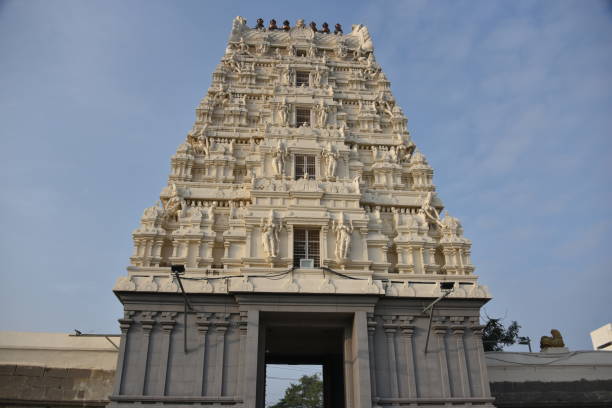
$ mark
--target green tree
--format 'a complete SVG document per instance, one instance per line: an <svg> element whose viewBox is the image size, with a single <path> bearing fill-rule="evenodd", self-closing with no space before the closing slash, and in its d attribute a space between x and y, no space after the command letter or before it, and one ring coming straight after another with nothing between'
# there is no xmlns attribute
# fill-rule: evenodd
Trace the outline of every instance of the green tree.
<svg viewBox="0 0 612 408"><path fill-rule="evenodd" d="M305 375L301 377L298 384L291 384L288 389L286 389L284 397L276 404L268 408L323 408L323 383L318 374L315 374L311 376Z"/></svg>
<svg viewBox="0 0 612 408"><path fill-rule="evenodd" d="M516 343L519 333L520 326L516 321L512 321L510 325L506 329L501 319L491 318L487 316L488 320L486 323L483 333L483 341L484 351L502 351L505 346L511 345Z"/></svg>

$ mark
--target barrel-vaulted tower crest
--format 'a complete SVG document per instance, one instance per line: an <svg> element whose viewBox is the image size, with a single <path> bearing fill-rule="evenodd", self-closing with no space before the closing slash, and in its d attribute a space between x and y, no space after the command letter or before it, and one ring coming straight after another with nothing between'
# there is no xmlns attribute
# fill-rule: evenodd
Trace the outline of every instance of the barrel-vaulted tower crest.
<svg viewBox="0 0 612 408"><path fill-rule="evenodd" d="M265 364L318 362L323 365L325 407L428 406L491 406L478 311L490 297L486 288L478 285L470 257L470 245L457 218L439 215L443 208L432 183L433 170L411 140L406 117L392 95L389 82L375 58L371 36L364 25L354 25L346 35L338 23L334 30L299 21L295 24L248 27L243 17L235 18L227 48L212 76L212 84L196 109L196 122L172 159L168 186L161 191L161 201L146 209L134 234L134 249L127 275L118 279L114 290L126 309L120 323L123 334L112 406L132 406L136 402L162 403L166 406L249 407L264 408ZM171 272L171 265L184 265L186 271L179 278Z"/></svg>

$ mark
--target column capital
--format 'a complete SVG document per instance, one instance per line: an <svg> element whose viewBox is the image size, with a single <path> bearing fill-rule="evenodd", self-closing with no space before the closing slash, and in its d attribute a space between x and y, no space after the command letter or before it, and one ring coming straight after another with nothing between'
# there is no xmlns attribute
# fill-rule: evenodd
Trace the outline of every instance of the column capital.
<svg viewBox="0 0 612 408"><path fill-rule="evenodd" d="M134 320L132 319L118 319L119 324L122 334L126 334L129 329L134 322Z"/></svg>
<svg viewBox="0 0 612 408"><path fill-rule="evenodd" d="M484 325L474 325L469 327L475 335L482 335L485 327Z"/></svg>
<svg viewBox="0 0 612 408"><path fill-rule="evenodd" d="M140 323L145 334L150 334L150 332L154 326L155 324L155 320L141 320Z"/></svg>
<svg viewBox="0 0 612 408"><path fill-rule="evenodd" d="M434 325L436 326L432 326L432 329L435 334L442 335L446 334L448 327L449 326L443 325Z"/></svg>

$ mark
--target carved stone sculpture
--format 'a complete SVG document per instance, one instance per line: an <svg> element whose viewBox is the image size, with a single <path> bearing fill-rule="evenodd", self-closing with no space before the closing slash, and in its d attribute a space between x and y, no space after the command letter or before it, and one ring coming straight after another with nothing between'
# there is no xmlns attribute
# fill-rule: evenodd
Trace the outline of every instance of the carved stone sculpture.
<svg viewBox="0 0 612 408"><path fill-rule="evenodd" d="M284 172L285 164L287 153L282 142L279 141L276 148L273 152L273 164L275 173L277 177L284 177Z"/></svg>
<svg viewBox="0 0 612 408"><path fill-rule="evenodd" d="M422 200L421 207L419 211L425 215L428 220L442 227L438 211L431 205L432 197L432 193L428 192Z"/></svg>
<svg viewBox="0 0 612 408"><path fill-rule="evenodd" d="M541 349L558 347L559 348L565 347L564 341L562 336L559 330L553 329L551 331L551 336L542 336L540 342L540 347Z"/></svg>
<svg viewBox="0 0 612 408"><path fill-rule="evenodd" d="M327 162L325 167L326 171L326 175L328 178L335 177L336 170L337 164L337 160L339 156L337 152L336 153L331 145L332 144L328 144L327 149L323 152L323 156Z"/></svg>
<svg viewBox="0 0 612 408"><path fill-rule="evenodd" d="M354 191L354 193L359 194L361 193L360 188L360 181L361 177L358 173L358 175L354 176L352 180L353 187Z"/></svg>
<svg viewBox="0 0 612 408"><path fill-rule="evenodd" d="M279 124L282 126L288 126L288 122L289 108L285 100L283 99L282 103L278 106Z"/></svg>
<svg viewBox="0 0 612 408"><path fill-rule="evenodd" d="M266 222L262 217L261 221L260 226L262 230L262 238L264 250L265 254L270 258L276 258L278 255L278 250L279 228L274 221L274 214L272 209Z"/></svg>
<svg viewBox="0 0 612 408"><path fill-rule="evenodd" d="M336 234L336 249L335 253L337 260L341 261L348 258L349 248L350 250L351 236L353 230L352 219L347 226L344 221L344 217L341 213L340 222L333 221L333 225L332 229Z"/></svg>
<svg viewBox="0 0 612 408"><path fill-rule="evenodd" d="M185 200L181 196L179 192L175 183L173 183L171 187L171 194L169 199L166 203L165 208L165 214L167 219L175 217L185 206Z"/></svg>

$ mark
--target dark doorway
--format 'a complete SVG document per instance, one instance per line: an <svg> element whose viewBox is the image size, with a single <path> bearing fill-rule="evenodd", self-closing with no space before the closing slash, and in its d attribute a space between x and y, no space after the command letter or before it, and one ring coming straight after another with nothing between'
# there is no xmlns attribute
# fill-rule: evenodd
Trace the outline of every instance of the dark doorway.
<svg viewBox="0 0 612 408"><path fill-rule="evenodd" d="M323 408L345 408L345 373L344 348L352 325L350 316L340 314L320 313L262 313L261 328L262 339L261 343L264 353L264 358L260 362L263 376L259 376L262 380L260 396L258 406L263 408L263 400L265 396L265 367L269 364L314 364L322 366L323 378Z"/></svg>

